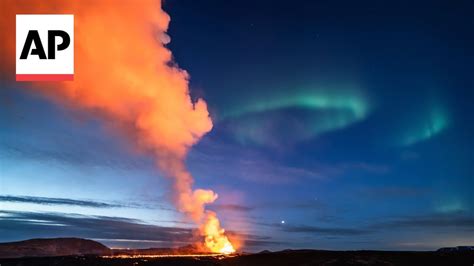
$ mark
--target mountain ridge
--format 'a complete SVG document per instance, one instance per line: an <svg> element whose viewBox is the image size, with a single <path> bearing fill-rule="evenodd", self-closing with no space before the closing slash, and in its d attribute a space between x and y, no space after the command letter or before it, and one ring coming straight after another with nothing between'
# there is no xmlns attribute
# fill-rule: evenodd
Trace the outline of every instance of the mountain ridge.
<svg viewBox="0 0 474 266"><path fill-rule="evenodd" d="M111 254L111 249L100 243L92 240L79 238L74 238L38 238L13 242L0 243L0 258L10 258L33 257L56 256L83 255L107 255Z"/></svg>

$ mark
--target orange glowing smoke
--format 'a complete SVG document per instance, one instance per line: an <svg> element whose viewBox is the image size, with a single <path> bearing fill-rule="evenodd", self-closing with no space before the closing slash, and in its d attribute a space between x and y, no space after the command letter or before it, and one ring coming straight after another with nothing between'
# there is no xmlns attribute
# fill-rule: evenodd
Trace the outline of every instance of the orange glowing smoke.
<svg viewBox="0 0 474 266"><path fill-rule="evenodd" d="M199 225L207 246L211 252L234 252L233 247L226 237L214 213L205 210L205 205L214 202L218 196L211 190L192 189L193 178L186 168L184 161L189 149L205 134L213 128L205 100L199 99L194 102L190 98L188 84L188 73L174 65L171 52L164 45L169 42L169 37L166 33L170 18L162 9L160 0L47 0L0 0L0 32L2 36L0 46L2 53L3 69L7 74L7 79L14 80L15 33L15 14L42 13L62 13L75 15L75 75L73 82L33 83L34 88L66 104L90 111L98 112L112 124L124 125L133 128L133 135L136 136L138 146L155 154L158 166L164 174L174 180L176 207Z"/></svg>

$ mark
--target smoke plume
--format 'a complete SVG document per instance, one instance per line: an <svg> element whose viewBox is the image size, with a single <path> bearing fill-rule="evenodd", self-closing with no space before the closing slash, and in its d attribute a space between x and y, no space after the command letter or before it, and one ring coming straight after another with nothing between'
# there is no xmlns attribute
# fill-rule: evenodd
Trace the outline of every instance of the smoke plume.
<svg viewBox="0 0 474 266"><path fill-rule="evenodd" d="M172 53L164 46L171 40L166 33L171 18L163 11L160 0L83 0L79 1L69 0L1 0L0 5L0 31L3 36L0 45L2 52L3 70L9 80L14 80L15 44L15 14L75 14L75 72L74 81L49 83L41 82L32 83L32 88L46 94L62 103L76 106L83 110L97 112L116 124L123 124L133 128L134 134L138 146L151 152L156 156L157 165L165 175L174 180L174 197L177 208L184 213L198 225L211 251L229 251L231 247L214 213L205 210L205 205L217 200L217 194L210 190L193 189L193 178L186 168L184 161L189 149L205 134L213 128L205 100L199 99L193 102L189 93L187 72L181 69L173 62ZM206 230L212 233L207 235Z"/></svg>

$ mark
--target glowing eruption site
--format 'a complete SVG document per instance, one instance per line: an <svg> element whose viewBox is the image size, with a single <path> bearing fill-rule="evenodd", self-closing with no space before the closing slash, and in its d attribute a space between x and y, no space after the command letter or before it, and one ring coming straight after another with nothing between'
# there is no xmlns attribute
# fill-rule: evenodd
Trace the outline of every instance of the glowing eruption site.
<svg viewBox="0 0 474 266"><path fill-rule="evenodd" d="M34 89L63 104L99 114L114 128L123 128L127 134L134 136L139 147L154 154L159 170L174 181L174 200L178 209L197 224L208 252L231 253L235 251L225 234L215 213L205 209L206 204L214 202L218 196L211 190L193 189L193 178L186 168L184 161L189 149L205 134L212 129L212 123L207 108L206 102L201 99L193 102L189 94L188 81L188 73L174 65L171 52L164 46L170 41L166 33L170 18L162 9L161 2L156 0L139 1L141 2L108 0L98 1L31 1L3 0L0 4L0 9L7 15L0 17L1 32L9 36L14 36L15 28L15 14L41 14L54 13L75 14L75 77L73 82L37 83L31 84ZM15 56L15 39L2 37L1 50ZM14 73L14 56L3 56L8 73Z"/></svg>

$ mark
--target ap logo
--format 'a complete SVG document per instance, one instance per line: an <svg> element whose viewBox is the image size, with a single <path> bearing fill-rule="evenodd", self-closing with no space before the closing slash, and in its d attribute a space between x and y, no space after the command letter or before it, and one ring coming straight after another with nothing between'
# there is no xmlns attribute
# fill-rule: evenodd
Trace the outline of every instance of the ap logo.
<svg viewBox="0 0 474 266"><path fill-rule="evenodd" d="M56 81L73 80L74 74L74 15L28 15L16 15L16 81Z"/></svg>

